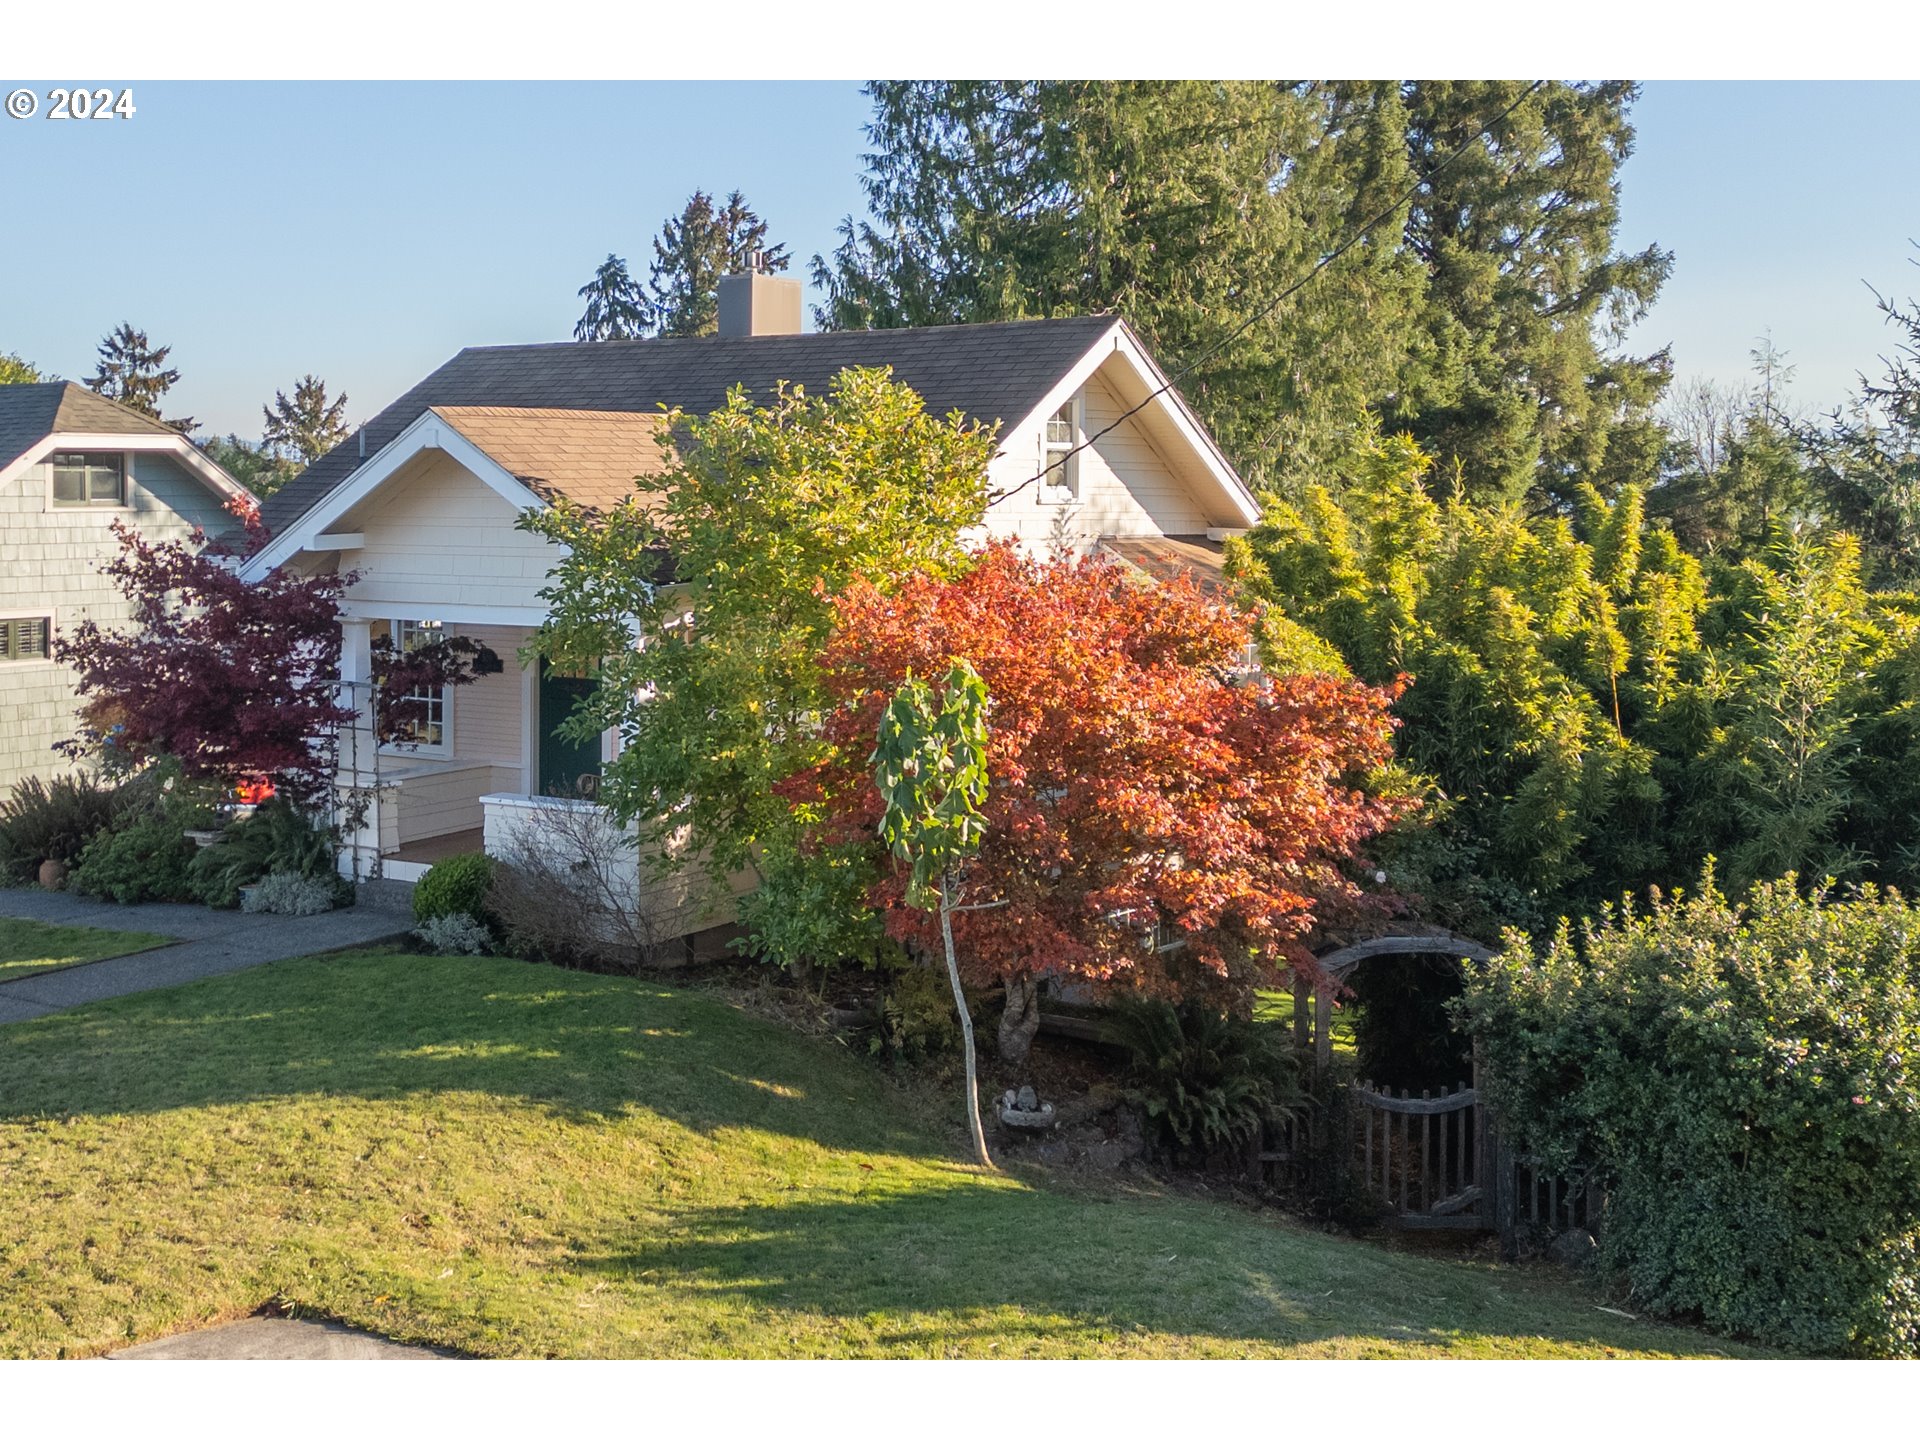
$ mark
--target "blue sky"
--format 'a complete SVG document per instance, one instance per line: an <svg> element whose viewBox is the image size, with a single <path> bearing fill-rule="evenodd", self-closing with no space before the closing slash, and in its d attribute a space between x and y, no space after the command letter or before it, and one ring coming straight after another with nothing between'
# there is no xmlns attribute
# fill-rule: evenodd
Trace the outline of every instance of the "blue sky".
<svg viewBox="0 0 1920 1440"><path fill-rule="evenodd" d="M580 307L575 292L610 249L644 273L649 238L694 188L740 188L802 260L831 246L839 218L863 207L859 181L867 105L855 85L823 82L646 84L136 84L134 119L87 123L0 120L0 173L35 205L0 229L0 345L72 379L90 374L96 339L124 318L171 345L183 377L172 406L212 428L258 434L260 404L310 370L350 394L349 418L364 419L463 345L567 338ZM1768 330L1799 368L1795 394L1809 409L1838 401L1888 342L1862 280L1902 295L1920 292L1908 239L1920 239L1920 84L1655 83L1637 106L1638 150L1623 172L1622 246L1658 242L1676 252L1676 272L1632 347L1672 344L1679 374L1741 380L1755 337Z"/></svg>

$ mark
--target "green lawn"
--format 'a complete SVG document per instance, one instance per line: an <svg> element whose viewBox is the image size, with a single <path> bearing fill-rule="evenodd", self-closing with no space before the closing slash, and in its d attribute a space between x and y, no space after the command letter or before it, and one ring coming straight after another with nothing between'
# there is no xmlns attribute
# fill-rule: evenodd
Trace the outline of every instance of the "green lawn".
<svg viewBox="0 0 1920 1440"><path fill-rule="evenodd" d="M1272 1213L1165 1193L1141 1182L1080 1189L1032 1175L982 1176L960 1163L958 1108L925 1121L909 1093L834 1045L776 1028L698 993L505 961L362 954L297 961L0 1028L0 1355L85 1355L245 1313L271 1298L400 1337L493 1356L914 1356L1557 1355L1732 1353L1733 1345L1604 1313L1585 1289L1554 1274L1403 1253L1311 1231Z"/></svg>
<svg viewBox="0 0 1920 1440"><path fill-rule="evenodd" d="M165 937L141 933L103 930L87 927L53 925L25 919L0 918L0 982L83 963L137 952L173 943Z"/></svg>
<svg viewBox="0 0 1920 1440"><path fill-rule="evenodd" d="M1280 1024L1291 1031L1295 1013L1294 997L1290 991L1273 990L1257 992L1254 1007L1254 1019ZM1356 1047L1351 1008L1342 1006L1335 1009L1332 1016L1330 1044L1334 1053L1353 1054Z"/></svg>

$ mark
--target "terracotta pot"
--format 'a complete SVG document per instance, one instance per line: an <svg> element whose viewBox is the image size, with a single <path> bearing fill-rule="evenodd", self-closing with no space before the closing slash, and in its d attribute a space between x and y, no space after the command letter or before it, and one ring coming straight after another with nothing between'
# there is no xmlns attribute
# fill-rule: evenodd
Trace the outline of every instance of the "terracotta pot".
<svg viewBox="0 0 1920 1440"><path fill-rule="evenodd" d="M49 890L58 890L63 888L68 874L68 868L65 862L49 859L40 864L37 874L37 881L41 888Z"/></svg>

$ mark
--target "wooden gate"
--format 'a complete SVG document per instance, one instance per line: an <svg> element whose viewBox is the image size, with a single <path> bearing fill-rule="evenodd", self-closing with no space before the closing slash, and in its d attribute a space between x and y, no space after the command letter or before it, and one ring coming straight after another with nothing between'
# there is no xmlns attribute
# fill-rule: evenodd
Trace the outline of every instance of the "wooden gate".
<svg viewBox="0 0 1920 1440"><path fill-rule="evenodd" d="M1495 1229L1495 1200L1482 1181L1494 1169L1483 1149L1489 1138L1478 1090L1461 1083L1451 1092L1394 1095L1363 1081L1350 1087L1352 1164L1364 1190L1378 1202L1388 1224L1401 1228Z"/></svg>

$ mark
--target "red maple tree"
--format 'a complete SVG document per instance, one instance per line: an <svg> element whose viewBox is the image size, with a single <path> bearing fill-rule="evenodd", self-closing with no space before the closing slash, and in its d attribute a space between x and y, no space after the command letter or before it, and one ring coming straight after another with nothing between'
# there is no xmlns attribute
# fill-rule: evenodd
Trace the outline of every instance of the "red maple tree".
<svg viewBox="0 0 1920 1440"><path fill-rule="evenodd" d="M351 575L303 577L278 570L255 583L242 580L230 546L202 546L202 537L154 543L116 521L119 554L102 569L131 604L131 624L113 630L86 619L56 644L55 657L76 669L83 698L81 738L66 744L71 752L102 748L134 764L163 755L179 760L186 774L231 780L268 775L277 791L302 804L317 804L333 785L338 731L354 714L336 700L341 638L338 601ZM245 516L250 546L258 547L257 523Z"/></svg>
<svg viewBox="0 0 1920 1440"><path fill-rule="evenodd" d="M1048 975L1171 996L1209 988L1235 1004L1291 966L1314 975L1307 939L1319 919L1387 903L1362 891L1345 872L1358 847L1401 815L1406 803L1367 793L1365 777L1390 759L1394 691L1316 674L1249 678L1241 668L1250 637L1247 620L1184 581L1145 586L1106 560L1033 562L997 545L971 571L950 580L913 576L886 591L860 582L836 599L837 627L823 658L835 707L824 722L830 759L784 783L791 802L824 807L820 844L872 843L883 808L868 765L882 708L908 674L939 675L955 656L972 662L990 691L987 832L966 877L965 911L956 917L956 940L969 980L1005 982L1013 1026L1028 1028L1035 980ZM906 872L884 859L868 896L895 938L932 951L937 920L905 903Z"/></svg>

